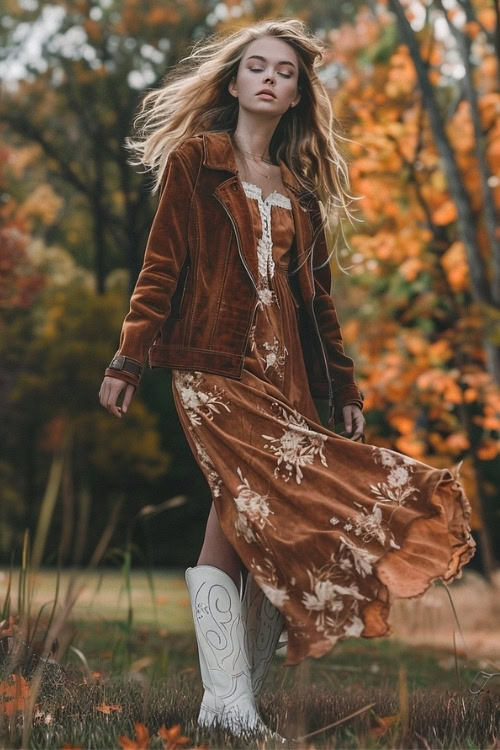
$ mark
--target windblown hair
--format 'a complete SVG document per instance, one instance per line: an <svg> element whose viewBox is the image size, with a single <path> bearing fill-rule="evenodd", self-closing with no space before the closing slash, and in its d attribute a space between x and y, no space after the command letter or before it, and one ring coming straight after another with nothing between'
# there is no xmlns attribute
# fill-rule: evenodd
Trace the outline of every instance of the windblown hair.
<svg viewBox="0 0 500 750"><path fill-rule="evenodd" d="M234 131L237 124L239 103L227 90L231 79L236 78L239 65L250 42L265 36L271 36L287 42L296 52L299 64L298 87L301 93L299 103L283 114L273 134L269 147L270 158L276 165L281 158L294 173L305 190L314 192L320 203L322 224L330 246L331 234L337 238L343 214L353 221L347 202L354 199L347 191L349 180L346 158L341 152L339 140L345 140L334 127L338 125L328 93L316 71L323 59L324 47L322 41L310 33L305 24L298 19L279 18L257 22L229 33L214 33L194 44L189 55L183 58L164 76L161 87L145 93L133 124L139 138L125 138L125 146L138 158L127 162L133 166L143 165L154 174L153 194L160 188L169 153L183 140L204 131Z"/></svg>

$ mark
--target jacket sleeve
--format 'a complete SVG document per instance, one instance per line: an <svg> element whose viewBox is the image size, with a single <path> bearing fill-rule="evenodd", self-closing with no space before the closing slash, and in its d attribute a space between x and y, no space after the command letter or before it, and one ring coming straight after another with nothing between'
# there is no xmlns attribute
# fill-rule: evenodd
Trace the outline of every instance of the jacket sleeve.
<svg viewBox="0 0 500 750"><path fill-rule="evenodd" d="M195 182L184 156L177 149L169 154L158 205L148 238L142 267L130 300L130 308L123 322L118 349L111 361L126 369L107 368L104 375L124 380L137 387L143 374L148 351L162 325L170 313L171 301L188 249L188 231L189 209Z"/></svg>
<svg viewBox="0 0 500 750"><path fill-rule="evenodd" d="M313 271L315 290L314 306L319 329L325 350L333 390L334 404L334 411L342 416L342 410L345 405L352 403L357 404L362 410L364 396L354 378L354 362L344 351L342 335L334 303L330 294L331 284L331 271L325 233L321 225L321 216L318 203L314 200L314 206L311 218L314 230L317 234L314 250L313 263L315 270Z"/></svg>

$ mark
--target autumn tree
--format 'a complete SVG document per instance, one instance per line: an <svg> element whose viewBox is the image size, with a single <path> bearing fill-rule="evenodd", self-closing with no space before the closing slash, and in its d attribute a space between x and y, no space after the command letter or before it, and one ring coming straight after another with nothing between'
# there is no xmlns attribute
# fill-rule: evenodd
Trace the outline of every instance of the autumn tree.
<svg viewBox="0 0 500 750"><path fill-rule="evenodd" d="M43 153L48 182L63 194L69 192L80 200L74 204L85 211L86 219L73 243L76 251L85 257L86 246L92 246L90 262L94 270L98 293L104 293L106 274L124 260L130 272L129 291L133 289L139 269L152 217L151 180L130 166L123 139L132 132L132 122L140 96L147 87L154 87L168 70L187 50L187 46L205 31L206 5L196 0L174 0L170 2L127 0L102 4L84 0L57 3L39 2L35 11L13 0L4 14L0 32L0 41L11 68L17 64L26 67L26 73L5 90L0 106L0 117L8 126L16 144L37 144ZM30 59L24 50L35 28L45 29L40 59Z"/></svg>
<svg viewBox="0 0 500 750"><path fill-rule="evenodd" d="M92 515L105 523L111 504L121 497L129 503L122 521L126 525L129 513L155 497L155 486L169 473L170 453L162 446L157 416L140 397L135 399L125 423L111 418L98 402L98 387L113 335L125 313L126 281L120 271L108 276L105 294L96 295L93 273L79 266L63 247L43 244L39 224L55 222L62 203L46 186L20 200L15 199L30 161L23 146L19 150L0 143L0 185L4 202L0 207L0 374L0 441L2 448L0 467L0 554L7 556L15 544L20 545L24 528L32 529L54 465L63 456L55 490L62 511L55 514L51 549L58 550L63 562L79 563L88 551L87 544L95 542L95 532L90 525Z"/></svg>
<svg viewBox="0 0 500 750"><path fill-rule="evenodd" d="M497 155L500 119L497 67L493 62L486 33L477 39L476 62L484 77L475 76L475 96L465 96L466 87L458 88L453 77L446 78L453 57L442 41L435 40L423 6L420 33L412 30L409 18L391 2L391 14L379 3L377 14L367 8L351 23L330 32L331 55L346 71L333 94L339 121L349 124L352 193L361 198L357 206L366 226L349 229L349 242L353 250L351 278L367 295L345 329L347 343L356 346L367 398L364 405L373 418L378 414L377 443L382 438L410 455L444 465L464 459L464 480L474 503L474 527L480 532L483 567L488 573L496 565L489 530L495 518L498 496L500 400L495 359L500 344L497 275L498 220L494 232L489 217L496 217L500 204ZM480 24L495 33L490 9L479 7ZM472 123L477 118L481 131Z"/></svg>

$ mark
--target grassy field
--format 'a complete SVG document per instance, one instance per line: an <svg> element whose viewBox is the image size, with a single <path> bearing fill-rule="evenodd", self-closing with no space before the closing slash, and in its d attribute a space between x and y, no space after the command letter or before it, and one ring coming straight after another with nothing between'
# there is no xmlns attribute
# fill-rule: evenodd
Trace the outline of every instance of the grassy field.
<svg viewBox="0 0 500 750"><path fill-rule="evenodd" d="M84 585L73 609L74 619L80 621L102 621L126 619L130 603L133 609L133 619L136 624L154 624L159 627L164 627L175 632L185 632L193 629L188 593L185 583L183 570L155 571L150 578L146 571L133 571L131 575L130 602L128 596L128 588L120 571L113 569L107 569L100 572L85 572L76 571L78 585ZM41 570L35 582L33 605L35 611L44 603L52 599L56 588L56 570ZM64 594L72 571L66 570L61 573L61 589ZM0 592L5 589L7 582L7 572L0 572ZM17 591L20 571L16 570L13 577L13 589Z"/></svg>
<svg viewBox="0 0 500 750"><path fill-rule="evenodd" d="M329 655L291 667L283 666L284 649L278 650L260 701L260 713L269 726L289 738L300 738L289 747L320 748L500 748L500 683L497 676L479 678L479 672L499 673L499 590L484 589L482 581L474 573L464 572L464 577L449 588L462 631L461 636L444 586L435 585L420 599L395 601L391 619L395 635L390 638L342 640ZM29 748L208 747L272 747L278 745L249 737L244 742L229 733L200 729L195 722L202 692L190 606L183 571L155 572L151 580L143 571L132 573L130 595L118 572L78 576L79 582L85 584L68 623L61 632L59 658L46 663L34 712ZM23 713L12 714L0 712L0 747L22 747ZM54 597L55 573L43 570L36 582L32 611L36 614L40 606ZM60 587L64 594L67 571ZM0 592L6 584L0 577ZM6 674L2 685L10 684Z"/></svg>

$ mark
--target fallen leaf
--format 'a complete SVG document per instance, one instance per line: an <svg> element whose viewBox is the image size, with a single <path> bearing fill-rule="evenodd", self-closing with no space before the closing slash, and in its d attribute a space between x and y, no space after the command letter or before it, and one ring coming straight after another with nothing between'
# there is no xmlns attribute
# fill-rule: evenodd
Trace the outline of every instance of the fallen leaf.
<svg viewBox="0 0 500 750"><path fill-rule="evenodd" d="M119 737L119 743L124 750L147 750L149 745L150 737L148 728L142 722L134 722L136 736L137 740L133 740L124 735Z"/></svg>
<svg viewBox="0 0 500 750"><path fill-rule="evenodd" d="M176 724L170 728L167 728L164 724L158 731L158 735L163 739L165 750L173 750L180 747L186 743L190 743L190 739L187 737L181 736L181 724Z"/></svg>
<svg viewBox="0 0 500 750"><path fill-rule="evenodd" d="M99 706L95 707L97 711L101 711L102 713L109 714L113 711L122 711L122 707L120 705L112 704L104 704Z"/></svg>
<svg viewBox="0 0 500 750"><path fill-rule="evenodd" d="M374 716L380 727L375 727L369 730L369 735L373 737L379 737L385 734L387 730L390 726L394 724L400 719L400 715L398 714L392 716L382 717Z"/></svg>
<svg viewBox="0 0 500 750"><path fill-rule="evenodd" d="M12 716L15 712L24 710L24 703L29 694L29 685L22 675L15 674L11 674L7 681L0 683L0 698L5 699L0 702L0 714L4 713L8 716ZM10 678L13 678L13 684L10 684Z"/></svg>

